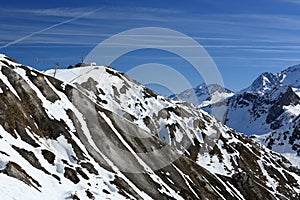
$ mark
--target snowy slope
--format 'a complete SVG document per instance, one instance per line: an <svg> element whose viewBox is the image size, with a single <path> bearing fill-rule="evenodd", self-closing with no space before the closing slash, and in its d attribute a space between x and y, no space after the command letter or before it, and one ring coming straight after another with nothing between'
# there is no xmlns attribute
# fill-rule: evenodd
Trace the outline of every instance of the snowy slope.
<svg viewBox="0 0 300 200"><path fill-rule="evenodd" d="M280 126L277 129L273 130L266 134L262 135L254 135L253 138L262 144L275 151L280 153L288 158L294 165L300 166L300 110L300 104L295 105L284 106L285 111L280 117L277 121L280 122Z"/></svg>
<svg viewBox="0 0 300 200"><path fill-rule="evenodd" d="M119 199L123 196L118 193L116 185L112 183L115 179L115 173L107 170L99 165L96 160L92 158L82 143L78 142L79 138L74 135L74 127L66 113L67 109L73 108L65 95L61 92L55 89L48 79L41 76L36 72L15 63L10 62L5 56L1 55L1 71L0 75L1 99L0 154L1 171L0 175L1 189L1 198L6 199L65 199L77 196L83 199L97 197L97 199L104 199L108 197L112 199ZM50 97L42 93L39 88L38 77L42 84L48 83L47 87L51 87L57 98L55 102L51 102ZM16 66L20 67L13 71L9 67Z"/></svg>
<svg viewBox="0 0 300 200"><path fill-rule="evenodd" d="M186 156L193 160L199 165L205 168L219 177L225 184L227 189L234 193L239 190L244 190L236 185L239 179L244 179L246 175L241 172L258 171L259 173L248 179L254 179L259 182L264 179L258 178L268 172L262 166L267 163L268 166L274 166L267 169L275 169L281 171L274 164L285 159L259 146L249 139L224 126L218 121L210 116L206 113L188 104L181 102L174 102L157 94L132 80L124 74L120 73L109 67L89 67L67 70L59 70L56 77L62 80L69 81L78 88L83 91L97 103L107 108L113 112L125 117L142 128L151 132L165 142L176 148L179 153L184 152ZM268 179L268 185L275 189L279 184L275 177ZM273 164L269 163L269 155L274 159ZM54 71L47 71L46 74L52 75ZM249 155L253 155L253 159L248 160ZM248 183L244 182L242 187L246 187ZM66 79L72 73L74 77ZM249 196L243 191L241 195ZM233 189L233 185L238 188Z"/></svg>
<svg viewBox="0 0 300 200"><path fill-rule="evenodd" d="M300 190L300 178L299 170L291 165L285 158L260 146L248 138L226 127L214 118L190 105L171 101L158 95L119 72L104 66L59 70L55 78L16 63L4 55L0 55L0 89L0 181L3 185L0 190L5 199L84 199L286 199L298 199ZM51 75L52 71L44 72Z"/></svg>

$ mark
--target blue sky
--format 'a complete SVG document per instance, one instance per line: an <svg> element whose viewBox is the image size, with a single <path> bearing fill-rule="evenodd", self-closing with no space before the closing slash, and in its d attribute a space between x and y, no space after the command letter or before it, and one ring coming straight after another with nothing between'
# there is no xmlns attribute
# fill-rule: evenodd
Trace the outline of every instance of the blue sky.
<svg viewBox="0 0 300 200"><path fill-rule="evenodd" d="M126 1L117 1L113 0L105 1L64 1L58 0L48 1L35 1L10 0L1 3L0 14L0 52L8 55L27 65L29 65L41 70L53 68L56 61L63 67L80 62L82 52L88 54L98 43L115 34L130 29L144 27L160 27L172 29L183 33L193 38L206 49L215 62L222 76L226 87L235 91L245 88L261 73L266 71L273 72L278 72L289 66L300 63L300 1L296 0L200 0L180 1L162 0L144 1L140 0ZM134 66L149 63L161 63L173 67L178 70L188 78L194 87L202 81L200 77L194 76L194 72L186 61L177 56L167 52L156 50L147 49L132 52L114 62L112 67L125 72Z"/></svg>

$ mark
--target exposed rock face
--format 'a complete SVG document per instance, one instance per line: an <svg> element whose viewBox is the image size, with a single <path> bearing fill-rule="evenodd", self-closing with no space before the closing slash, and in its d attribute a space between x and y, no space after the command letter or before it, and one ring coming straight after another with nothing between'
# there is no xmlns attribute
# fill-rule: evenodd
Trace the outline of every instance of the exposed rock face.
<svg viewBox="0 0 300 200"><path fill-rule="evenodd" d="M255 199L299 199L300 177L285 158L261 147L250 139L226 127L209 115L185 103L176 103L158 95L119 72L107 67L98 67L78 69L70 69L72 74L80 74L81 79L74 79L71 85L11 61L2 56L0 79L0 126L0 180L8 184L7 190L14 191L15 186L24 192L24 198L53 199L73 198L78 199L127 199ZM67 70L61 70L56 73L63 79L63 73L71 73ZM18 194L12 192L6 198L11 198ZM14 183L14 187L9 187L9 183ZM17 186L13 179L17 179Z"/></svg>
<svg viewBox="0 0 300 200"><path fill-rule="evenodd" d="M25 183L30 186L34 187L35 189L39 190L39 186L40 188L41 186L38 181L37 181L34 179L29 175L27 173L23 168L16 163L12 162L8 162L6 165L5 169L1 170L2 173L6 174L11 177L15 178Z"/></svg>
<svg viewBox="0 0 300 200"><path fill-rule="evenodd" d="M285 111L284 106L295 105L296 105L300 104L300 97L293 91L291 87L290 88L289 86L285 92L280 94L280 95L275 101L270 108L268 114L266 118L266 123L271 124L269 123L273 122ZM280 128L278 127L273 127L271 126L272 130Z"/></svg>
<svg viewBox="0 0 300 200"><path fill-rule="evenodd" d="M250 135L251 134L264 134L277 129L288 122L288 120L294 116L294 113L290 113L287 106L290 106L296 108L300 105L300 100L299 96L295 93L291 87L287 86L283 87L273 88L270 93L266 94L255 93L245 92L234 96L227 99L227 109L226 120L225 122L228 126L233 127L240 131ZM218 106L216 105L210 105L213 106Z"/></svg>

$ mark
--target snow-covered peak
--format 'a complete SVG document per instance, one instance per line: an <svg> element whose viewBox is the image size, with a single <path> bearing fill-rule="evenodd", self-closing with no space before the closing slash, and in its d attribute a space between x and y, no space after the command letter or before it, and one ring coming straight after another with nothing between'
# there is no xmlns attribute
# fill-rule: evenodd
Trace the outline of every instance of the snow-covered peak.
<svg viewBox="0 0 300 200"><path fill-rule="evenodd" d="M43 73L50 76L55 76L55 78L68 83L71 83L76 80L76 81L80 81L82 76L86 76L88 74L90 77L99 76L104 73L106 68L110 68L106 66L86 66L84 67L80 67L68 69L57 69L59 70L52 69L44 71Z"/></svg>
<svg viewBox="0 0 300 200"><path fill-rule="evenodd" d="M280 84L280 81L277 75L275 75L272 73L264 72L266 73L261 74L251 85L251 86L245 89L238 93L248 92L257 93L263 95L274 88L275 87Z"/></svg>
<svg viewBox="0 0 300 200"><path fill-rule="evenodd" d="M248 92L255 93L263 95L266 94L274 88L276 87L285 86L289 86L295 88L300 88L300 78L299 80L300 74L300 65L296 65L288 68L280 72L274 74L274 73L265 72L260 75L248 88L244 89L238 93Z"/></svg>
<svg viewBox="0 0 300 200"><path fill-rule="evenodd" d="M178 94L174 94L169 97L170 98L175 100L179 100L191 103L195 105L200 105L198 106L202 107L206 105L216 103L221 101L235 94L231 91L217 84L210 84L208 85L204 83L202 83L195 87L196 88L186 90Z"/></svg>

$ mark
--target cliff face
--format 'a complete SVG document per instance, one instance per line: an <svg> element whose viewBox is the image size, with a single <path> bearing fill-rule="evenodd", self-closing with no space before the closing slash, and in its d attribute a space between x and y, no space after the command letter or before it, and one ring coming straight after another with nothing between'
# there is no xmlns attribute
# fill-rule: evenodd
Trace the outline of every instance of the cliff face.
<svg viewBox="0 0 300 200"><path fill-rule="evenodd" d="M66 198L95 199L221 199L299 199L300 181L299 172L283 157L260 146L248 138L226 127L209 115L186 104L179 104L160 96L121 73L103 66L58 71L56 79L48 75L52 72L42 73L18 63L1 54L0 91L0 170L1 193L5 199L17 198L28 199L62 199Z"/></svg>

